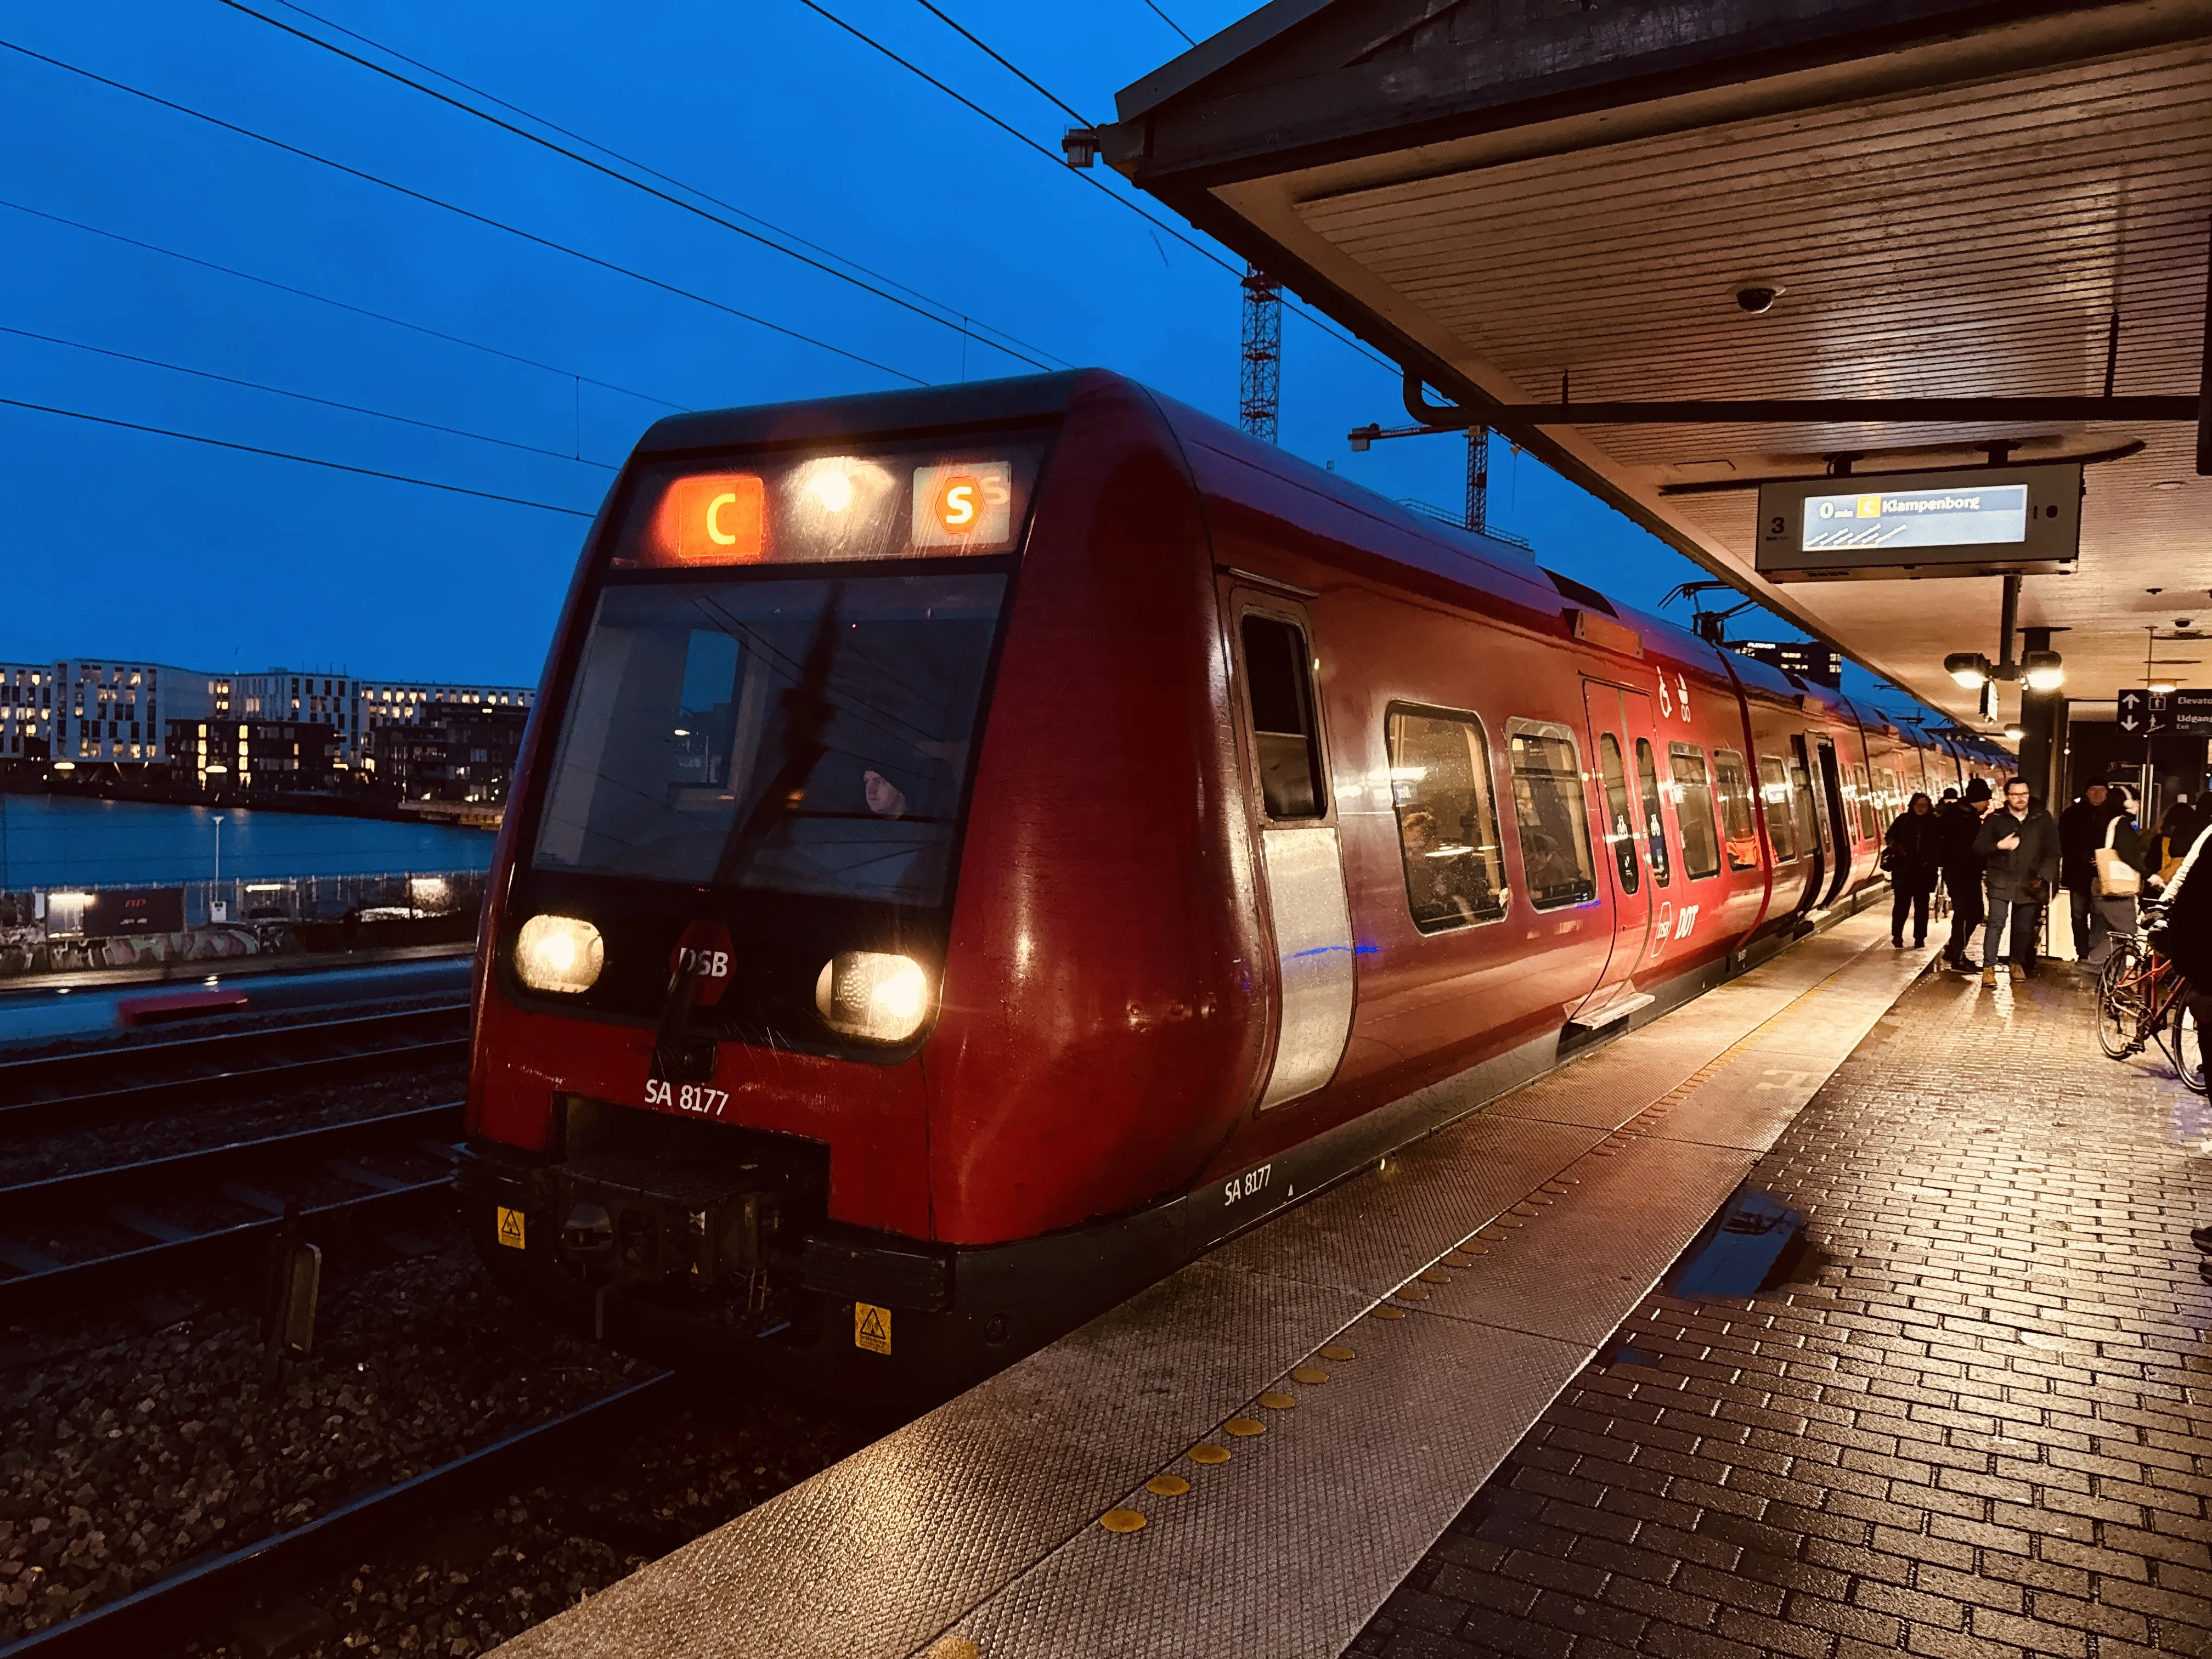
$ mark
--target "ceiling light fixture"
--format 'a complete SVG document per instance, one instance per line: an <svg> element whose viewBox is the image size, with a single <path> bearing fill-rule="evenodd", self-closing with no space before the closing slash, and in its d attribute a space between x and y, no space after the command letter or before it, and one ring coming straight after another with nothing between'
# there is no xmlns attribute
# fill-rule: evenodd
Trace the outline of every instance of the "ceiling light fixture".
<svg viewBox="0 0 2212 1659"><path fill-rule="evenodd" d="M1980 689L1992 678L1992 667L1987 657L1978 653L1954 653L1945 658L1944 670L1961 688L1972 690Z"/></svg>

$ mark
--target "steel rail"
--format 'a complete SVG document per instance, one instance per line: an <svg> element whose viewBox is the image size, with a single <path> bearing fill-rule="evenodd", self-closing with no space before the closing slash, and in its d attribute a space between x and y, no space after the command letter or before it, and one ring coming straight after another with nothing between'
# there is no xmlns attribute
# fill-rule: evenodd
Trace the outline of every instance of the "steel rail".
<svg viewBox="0 0 2212 1659"><path fill-rule="evenodd" d="M418 1008L371 1014L349 1014L337 1018L309 1020L64 1054L0 1061L0 1095L5 1095L14 1079L71 1079L79 1072L94 1075L149 1059L158 1065L170 1066L204 1057L222 1063L229 1056L295 1039L346 1035L353 1032L428 1023L467 1011L465 1000Z"/></svg>
<svg viewBox="0 0 2212 1659"><path fill-rule="evenodd" d="M158 1105L173 1104L187 1096L216 1089L296 1084L349 1068L415 1064L465 1058L469 1041L465 1035L412 1039L394 1044L163 1078L66 1094L34 1095L0 1107L0 1133L36 1133L57 1122L73 1124ZM150 1055L158 1061L170 1045L161 1044L129 1050L109 1057L112 1069L138 1069L139 1058ZM331 1027L375 1023L349 1021L308 1028L280 1028L285 1037L314 1031L333 1036ZM11 1078L0 1070L0 1099L10 1094ZM430 1012L450 1020L459 1010L443 1008ZM277 1046L275 1031L264 1047ZM15 1062L33 1067L39 1062Z"/></svg>
<svg viewBox="0 0 2212 1659"><path fill-rule="evenodd" d="M183 1179L198 1181L234 1173L269 1156L324 1152L360 1140L410 1139L460 1128L464 1103L454 1101L341 1121L161 1157L97 1168L0 1188L0 1216L14 1217L27 1207L101 1205L161 1181Z"/></svg>
<svg viewBox="0 0 2212 1659"><path fill-rule="evenodd" d="M155 1243L78 1262L58 1263L0 1280L0 1319L17 1317L63 1296L91 1297L113 1293L118 1287L139 1291L234 1257L249 1256L255 1244L274 1237L284 1224L282 1214L273 1214L173 1240ZM312 1230L334 1224L349 1227L380 1224L412 1212L423 1200L452 1192L452 1175L446 1171L434 1178L299 1209L297 1223Z"/></svg>
<svg viewBox="0 0 2212 1659"><path fill-rule="evenodd" d="M478 1449L403 1482L353 1498L309 1522L190 1566L143 1589L0 1647L0 1659L105 1659L112 1654L165 1650L246 1605L257 1589L357 1563L414 1528L518 1487L536 1484L572 1465L576 1454L636 1426L641 1417L675 1392L676 1376L665 1371L554 1419L510 1432Z"/></svg>

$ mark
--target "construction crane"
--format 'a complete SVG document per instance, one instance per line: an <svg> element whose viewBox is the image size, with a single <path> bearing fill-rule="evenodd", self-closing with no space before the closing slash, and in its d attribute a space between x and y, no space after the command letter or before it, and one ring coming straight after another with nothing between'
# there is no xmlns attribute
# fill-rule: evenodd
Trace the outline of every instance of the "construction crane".
<svg viewBox="0 0 2212 1659"><path fill-rule="evenodd" d="M1248 274L1241 280L1243 291L1239 416L1243 429L1270 443L1278 443L1281 322L1280 284L1253 266L1248 266Z"/></svg>

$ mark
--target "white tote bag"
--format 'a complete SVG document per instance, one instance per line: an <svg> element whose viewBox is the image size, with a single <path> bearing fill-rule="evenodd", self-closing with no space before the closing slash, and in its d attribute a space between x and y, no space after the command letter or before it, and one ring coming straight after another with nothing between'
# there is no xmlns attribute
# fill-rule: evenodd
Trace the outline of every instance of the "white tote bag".
<svg viewBox="0 0 2212 1659"><path fill-rule="evenodd" d="M2094 890L2100 897L2131 897L2141 892L2142 875L2112 848L2120 819L2117 815L2109 820L2103 846L2094 851Z"/></svg>

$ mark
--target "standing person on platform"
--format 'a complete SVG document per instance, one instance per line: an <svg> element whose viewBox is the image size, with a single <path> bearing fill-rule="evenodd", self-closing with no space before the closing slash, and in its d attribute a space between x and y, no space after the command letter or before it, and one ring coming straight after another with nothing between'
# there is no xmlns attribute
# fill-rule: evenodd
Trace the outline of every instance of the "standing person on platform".
<svg viewBox="0 0 2212 1659"><path fill-rule="evenodd" d="M2150 945L2173 964L2184 978L2185 1006L2195 1018L2200 1033L2212 1026L2212 871L2204 867L2212 854L2212 836L2200 830L2166 888L2166 903L2164 918L2149 937ZM2200 1263L2200 1277L2212 1284L2212 1223L2191 1229L2191 1242L2209 1259ZM2186 1055L2184 1063L2197 1061L2202 1055Z"/></svg>
<svg viewBox="0 0 2212 1659"><path fill-rule="evenodd" d="M2145 860L2151 874L2151 885L2160 888L2173 879L2180 865L2191 849L2203 824L2185 796L2172 802L2162 815L2153 834Z"/></svg>
<svg viewBox="0 0 2212 1659"><path fill-rule="evenodd" d="M2132 803L2123 786L2109 786L2107 805L2111 809L2097 845L2090 852L2094 926L2088 936L2090 945L2081 958L2086 966L2100 969L2111 953L2114 937L2134 934L2138 926L2137 895L2143 888L2148 846L2136 830ZM2115 887L2125 888L2132 874L2135 890L2114 891ZM2122 869L2112 868L2115 857ZM2085 936L2077 931L2077 941Z"/></svg>
<svg viewBox="0 0 2212 1659"><path fill-rule="evenodd" d="M1930 897L1941 870L1939 828L1929 797L1923 792L1911 795L1906 810L1892 822L1886 835L1883 861L1893 887L1892 932L1893 947L1904 947L1903 928L1909 911L1914 925L1913 946L1925 946Z"/></svg>
<svg viewBox="0 0 2212 1659"><path fill-rule="evenodd" d="M1941 870L1952 904L1951 929L1944 953L1946 965L1957 972L1973 973L1976 966L1967 956L1972 939L1984 920L1983 860L1972 848L1991 797L1987 781L1978 777L1967 782L1962 799L1947 799L1936 814L1936 841Z"/></svg>
<svg viewBox="0 0 2212 1659"><path fill-rule="evenodd" d="M2068 893L2075 959L2086 962L2094 954L2101 961L2102 951L2098 949L2102 923L2094 900L2094 850L2102 845L2107 823L2113 812L2113 802L2105 781L2093 780L2060 816L2061 881Z"/></svg>
<svg viewBox="0 0 2212 1659"><path fill-rule="evenodd" d="M1982 983L1995 986L2001 945L2008 943L2010 975L2015 981L2027 977L2033 968L2039 919L2057 886L2060 860L2057 824L2049 813L2032 805L2030 787L2018 776L2006 783L2003 805L1984 820L1973 848L1984 860L1989 914L1984 937Z"/></svg>

